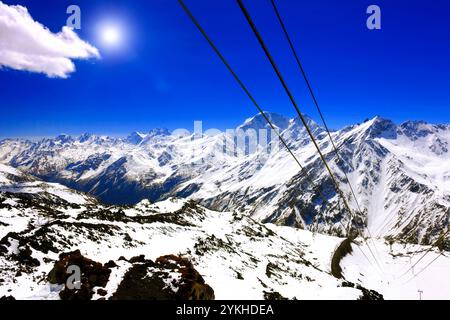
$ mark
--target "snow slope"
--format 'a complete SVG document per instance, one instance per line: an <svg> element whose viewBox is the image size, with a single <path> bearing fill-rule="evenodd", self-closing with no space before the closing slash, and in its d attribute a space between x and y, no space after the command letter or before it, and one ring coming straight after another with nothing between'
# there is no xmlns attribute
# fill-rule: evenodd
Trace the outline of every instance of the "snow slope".
<svg viewBox="0 0 450 320"><path fill-rule="evenodd" d="M450 297L450 278L446 276L450 268L450 256L448 252L435 249L431 251L422 259L423 254L430 248L426 246L420 246L409 244L394 243L391 245L376 240L376 247L381 259L381 268L374 267L375 263L372 259L366 259L362 253L363 252L369 257L371 256L366 246L362 246L362 252L356 249L356 245L353 243L353 253L343 258L341 265L345 278L350 281L360 283L364 286L375 290L382 293L385 299L392 300L416 300L420 299L427 300L448 300Z"/></svg>
<svg viewBox="0 0 450 320"><path fill-rule="evenodd" d="M1 234L0 247L1 280L0 296L9 295L22 299L59 299L60 288L48 283L46 278L58 258L58 254L79 249L83 255L104 263L123 256L127 259L144 254L145 258L154 260L162 255L175 254L188 258L213 288L217 299L262 299L268 294L279 294L283 297L305 299L355 299L362 295L361 290L341 286L341 281L329 275L325 256L318 262L309 254L308 259L304 253L313 249L304 236L292 235L286 238L274 232L278 227L269 228L242 214L210 211L189 201L173 199L151 205L145 201L132 208L124 208L117 206L104 206L88 199L84 204L70 203L57 194L53 197L42 197L46 190L30 193L16 190L6 192L0 191L0 224L9 232ZM129 263L118 262L119 266L112 272L111 281L106 287L110 297L121 281ZM14 169L2 167L2 171L17 173Z"/></svg>
<svg viewBox="0 0 450 320"><path fill-rule="evenodd" d="M35 189L29 193L27 188L12 188L20 181L33 179L10 167L0 166L0 175L5 181L0 189L0 277L0 297L11 295L19 299L60 299L61 286L51 284L49 274L60 254L80 250L82 255L103 264L112 260L116 266L112 267L108 282L104 288L106 295L95 293L93 299L114 298L126 277L140 263L130 262L138 256L155 261L160 257L171 254L188 259L214 291L215 299L344 299L375 298L379 297L375 290L386 298L419 298L412 284L403 285L399 273L407 269L427 247L408 245L392 242L390 247L385 241L377 240L376 245L383 273L378 270L373 260L366 261L360 250L370 257L360 237L352 244L353 252L341 258L340 263L345 278L339 279L332 275L332 265L337 249L345 239L274 224L263 224L243 213L211 211L189 200L170 198L164 201L152 204L145 200L134 206L103 205L92 198L61 186L52 185L48 188ZM443 256L425 272L419 274L416 280L424 293L424 298L449 298L449 291L442 284L450 281L450 276L444 271L450 267L450 259L444 251ZM416 273L431 259L437 255L435 250L429 257L417 266ZM176 275L169 275L166 286L172 286ZM154 273L159 275L158 270L153 267L148 269L149 277ZM73 195L83 196L84 202L77 202ZM33 184L44 186L48 185L35 179ZM51 193L55 188L64 192Z"/></svg>

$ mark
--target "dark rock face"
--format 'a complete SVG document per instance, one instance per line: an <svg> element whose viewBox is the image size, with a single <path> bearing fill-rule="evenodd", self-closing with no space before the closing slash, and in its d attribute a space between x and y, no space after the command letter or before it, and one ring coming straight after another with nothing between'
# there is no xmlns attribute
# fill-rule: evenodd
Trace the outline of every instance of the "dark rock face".
<svg viewBox="0 0 450 320"><path fill-rule="evenodd" d="M435 129L431 126L428 126L426 122L422 121L409 121L400 125L400 128L403 133L404 134L414 140L416 140L421 137L425 137L430 134L433 133L433 129Z"/></svg>
<svg viewBox="0 0 450 320"><path fill-rule="evenodd" d="M104 266L110 269L113 268L117 267L117 264L113 261L111 260L104 265Z"/></svg>
<svg viewBox="0 0 450 320"><path fill-rule="evenodd" d="M383 295L373 290L370 290L361 286L362 285L351 283L353 282L345 281L342 283L342 287L348 287L355 288L362 291L362 295L360 296L358 300L384 300L384 299Z"/></svg>
<svg viewBox="0 0 450 320"><path fill-rule="evenodd" d="M69 266L79 266L81 273L81 289L70 289L66 286L60 293L61 300L90 300L94 293L93 288L98 286L105 287L109 279L111 271L110 269L100 263L96 262L81 255L80 250L75 251L61 254L59 255L60 260L56 262L53 268L48 275L48 281L52 284L57 284L61 285L66 284L71 274L67 273Z"/></svg>
<svg viewBox="0 0 450 320"><path fill-rule="evenodd" d="M331 262L331 274L335 277L339 279L343 279L342 269L340 265L341 260L347 255L351 253L352 249L351 245L352 239L348 238L341 243L335 251Z"/></svg>
<svg viewBox="0 0 450 320"><path fill-rule="evenodd" d="M179 289L177 293L177 298L183 300L214 300L214 291L210 286L206 284L203 278L188 260L174 255L161 256L156 260L156 264L162 268L170 270L172 272L176 272L177 270L182 274L180 280L173 283L176 287L179 286Z"/></svg>
<svg viewBox="0 0 450 320"><path fill-rule="evenodd" d="M380 118L382 117L376 117L374 120L372 125L367 132L367 137L370 138L379 138L396 139L397 135L397 126L391 120Z"/></svg>
<svg viewBox="0 0 450 320"><path fill-rule="evenodd" d="M280 293L276 292L264 292L264 300L272 300L270 301L277 300L288 300L287 298L283 297Z"/></svg>
<svg viewBox="0 0 450 320"><path fill-rule="evenodd" d="M188 260L174 255L161 256L154 262L150 260L145 260L143 256L134 257L128 261L134 264L125 275L117 290L112 297L112 300L214 300L214 290L208 285L207 285L202 277Z"/></svg>
<svg viewBox="0 0 450 320"><path fill-rule="evenodd" d="M119 285L116 291L111 298L111 300L174 300L176 295L170 290L165 288L165 284L161 278L152 276L149 276L149 268L155 267L153 261L147 260L149 261L135 263L126 273L123 279Z"/></svg>
<svg viewBox="0 0 450 320"><path fill-rule="evenodd" d="M25 265L31 267L35 267L40 265L40 262L36 259L32 257L32 252L29 246L26 245L25 247L20 249L18 254L15 256L16 260Z"/></svg>
<svg viewBox="0 0 450 320"><path fill-rule="evenodd" d="M84 161L80 161L67 165L65 169L69 171L71 171L80 175L81 174L88 170L96 170L104 161L108 160L111 156L110 154L95 154L90 156Z"/></svg>
<svg viewBox="0 0 450 320"><path fill-rule="evenodd" d="M171 154L165 151L158 157L158 162L160 166L164 166L169 163L170 160L172 160L172 158Z"/></svg>

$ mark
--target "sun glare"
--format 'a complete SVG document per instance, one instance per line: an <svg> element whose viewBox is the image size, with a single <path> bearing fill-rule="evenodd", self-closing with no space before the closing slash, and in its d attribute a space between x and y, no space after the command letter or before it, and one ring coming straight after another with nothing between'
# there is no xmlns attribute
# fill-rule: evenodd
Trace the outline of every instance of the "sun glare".
<svg viewBox="0 0 450 320"><path fill-rule="evenodd" d="M105 26L102 26L100 32L102 41L106 46L111 47L117 47L121 44L123 36L122 32L119 26L113 25L109 25Z"/></svg>

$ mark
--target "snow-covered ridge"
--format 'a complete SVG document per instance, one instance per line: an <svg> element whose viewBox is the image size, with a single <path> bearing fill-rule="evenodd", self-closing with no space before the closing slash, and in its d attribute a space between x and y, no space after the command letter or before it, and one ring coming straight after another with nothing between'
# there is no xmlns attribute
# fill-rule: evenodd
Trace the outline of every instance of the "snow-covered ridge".
<svg viewBox="0 0 450 320"><path fill-rule="evenodd" d="M231 140L226 134L211 136L175 136L162 129L154 130L144 134L136 132L126 139L121 139L88 135L77 137L62 136L35 142L23 140L5 140L0 142L0 162L14 167L47 181L60 183L94 195L107 203L124 204L135 204L144 199L159 201L173 196L197 200L210 209L245 212L260 221L292 226L339 235L343 234L342 224L352 223L359 230L365 223L377 237L390 237L416 243L432 243L447 226L450 203L450 126L429 124L422 122L408 122L398 125L389 120L378 117L331 133L340 150L342 161L337 162L325 131L311 119L306 118L348 198L358 221L352 220L345 210L304 128L299 119L289 119L280 115L268 113L299 160L305 167L314 183L315 187L306 179L293 159L283 148L272 148L275 141L270 141L267 148L260 147L250 154L239 152L223 153L223 142ZM238 129L267 129L267 123L258 115L245 121ZM350 189L343 173L348 175L357 195L357 201L350 196ZM330 204L321 201L317 189L325 196ZM362 211L357 213L358 203Z"/></svg>
<svg viewBox="0 0 450 320"><path fill-rule="evenodd" d="M71 293L64 290L55 277L54 270L65 266L57 263L71 256L75 262L80 254L98 271L109 276L96 284L88 298L105 299L137 298L142 295L141 287L134 288L130 278L144 273L146 290L159 283L160 278L169 298L175 293L180 283L179 266L172 270L162 269L164 260L173 259L179 264L187 263L195 268L194 274L201 274L200 287L205 286L210 298L223 299L377 299L381 297L400 299L417 299L417 287L424 292L424 298L446 298L450 294L448 290L450 258L434 248L425 261L417 265L416 271L405 272L429 248L379 240L374 241L379 256L380 270L372 259L365 260L360 250L370 256L361 238L352 243L353 250L336 260L342 269L343 278L336 278L332 272L337 249L346 239L293 228L261 223L242 213L213 211L187 200L172 198L154 204L145 200L134 206L110 206L101 204L87 196L85 203L72 202L63 195L48 192L43 188L32 193L0 191L0 276L1 280L0 297L11 296L17 299L50 299L71 298ZM22 175L18 170L0 165L0 175ZM435 264L410 281L430 260L440 257ZM10 188L18 182L12 180L1 187ZM152 289L146 293L147 298L152 298ZM34 184L47 185L35 179ZM66 188L65 192L77 193Z"/></svg>
<svg viewBox="0 0 450 320"><path fill-rule="evenodd" d="M89 202L96 202L95 199L84 194L70 189L62 185L55 183L48 183L40 181L33 177L25 174L16 169L6 165L0 164L0 192L4 193L21 194L46 194L60 198L69 203L79 204L77 205L85 204Z"/></svg>
<svg viewBox="0 0 450 320"><path fill-rule="evenodd" d="M177 255L191 262L209 285L213 288L215 297L219 299L262 299L272 297L323 299L341 298L356 299L369 293L342 285L343 281L335 278L329 274L329 252L317 258L305 255L310 245L299 236L286 237L278 235L275 226L269 228L244 215L228 212L217 212L209 210L187 200L173 199L153 204L142 202L134 207L105 206L97 203L80 204L61 201L57 197L41 198L43 191L29 195L22 193L13 194L0 191L0 222L4 231L0 236L0 276L3 281L0 287L0 296L12 296L17 299L57 299L71 296L65 291L60 295L64 287L56 286L50 270L59 266L55 263L66 255L81 255L96 261L90 263L98 264L99 272L111 272L108 283L98 287L102 295L94 294L93 298L114 297L126 273L136 266L131 261L145 262L149 259L157 261L160 256ZM332 249L341 239L331 238L327 251ZM157 270L150 260L148 271L150 275ZM168 286L174 282L170 277Z"/></svg>

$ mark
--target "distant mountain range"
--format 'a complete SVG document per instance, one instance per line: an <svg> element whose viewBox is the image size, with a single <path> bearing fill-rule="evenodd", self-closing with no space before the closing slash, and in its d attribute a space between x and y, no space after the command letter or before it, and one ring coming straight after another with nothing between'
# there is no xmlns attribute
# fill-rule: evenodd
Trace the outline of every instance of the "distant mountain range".
<svg viewBox="0 0 450 320"><path fill-rule="evenodd" d="M310 183L293 159L283 147L275 148L276 139L269 133L268 146L258 145L254 152L250 152L248 142L244 150L235 148L233 152L224 152L224 142L237 146L237 140L225 133L208 136L173 135L164 129L156 129L144 134L136 132L123 139L85 134L78 137L62 135L55 138L36 141L9 139L0 141L0 162L45 181L59 183L74 189L88 193L109 204L135 204L144 199L158 201L173 197L193 199L210 209L220 211L238 211L262 222L269 222L337 235L345 235L342 225L361 230L363 225L367 225L372 236L423 244L432 243L448 228L450 210L450 125L434 125L419 121L407 122L400 125L379 117L331 133L339 149L343 161L337 161L325 130L311 119L307 120L343 190L354 213L352 217L346 210L299 119L291 119L269 112L269 116L315 183ZM237 128L244 131L267 129L267 122L258 115L247 120ZM344 172L350 179L358 200L353 199ZM448 237L443 245L450 247Z"/></svg>

